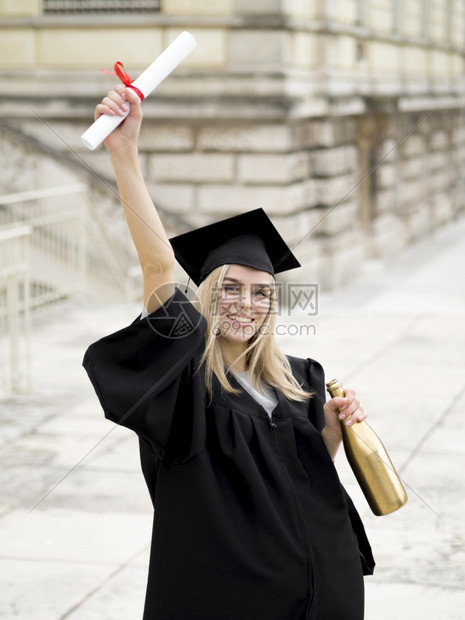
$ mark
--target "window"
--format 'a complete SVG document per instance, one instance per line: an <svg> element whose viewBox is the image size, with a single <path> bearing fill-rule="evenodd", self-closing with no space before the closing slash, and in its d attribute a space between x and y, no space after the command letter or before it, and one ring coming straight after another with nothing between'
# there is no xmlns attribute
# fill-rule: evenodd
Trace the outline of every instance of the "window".
<svg viewBox="0 0 465 620"><path fill-rule="evenodd" d="M452 39L454 11L454 0L446 0L446 5L445 10L446 12L444 28L445 32L444 33L445 42L450 44Z"/></svg>
<svg viewBox="0 0 465 620"><path fill-rule="evenodd" d="M424 38L428 38L430 33L430 7L429 0L422 0L422 35Z"/></svg>
<svg viewBox="0 0 465 620"><path fill-rule="evenodd" d="M357 0L356 7L356 24L359 26L364 27L366 26L367 18L367 14L366 16L367 11L366 0Z"/></svg>
<svg viewBox="0 0 465 620"><path fill-rule="evenodd" d="M400 0L393 0L392 5L392 30L394 34L400 34L401 28L401 4Z"/></svg>
<svg viewBox="0 0 465 620"><path fill-rule="evenodd" d="M147 13L160 11L160 0L43 0L43 10L44 14L107 14L130 13Z"/></svg>

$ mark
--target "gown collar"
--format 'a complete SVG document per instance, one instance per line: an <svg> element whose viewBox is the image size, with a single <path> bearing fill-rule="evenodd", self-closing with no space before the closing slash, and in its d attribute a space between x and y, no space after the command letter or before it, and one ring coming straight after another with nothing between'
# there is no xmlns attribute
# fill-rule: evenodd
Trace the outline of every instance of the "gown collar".
<svg viewBox="0 0 465 620"><path fill-rule="evenodd" d="M230 399L236 408L251 415L260 415L260 417L265 417L269 422L270 416L260 403L242 386L233 374L227 375L233 387L240 390L240 394L227 394L226 398ZM277 399L277 403L271 413L271 417L282 417L283 411L282 406L286 400L286 399L279 390L272 388Z"/></svg>

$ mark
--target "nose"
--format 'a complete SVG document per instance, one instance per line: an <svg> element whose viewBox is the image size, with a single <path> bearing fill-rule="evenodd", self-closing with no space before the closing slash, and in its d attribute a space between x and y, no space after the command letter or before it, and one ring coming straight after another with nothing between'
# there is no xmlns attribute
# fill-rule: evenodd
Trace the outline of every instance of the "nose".
<svg viewBox="0 0 465 620"><path fill-rule="evenodd" d="M249 286L242 286L240 289L238 304L242 307L251 307L252 305L252 294L251 287Z"/></svg>

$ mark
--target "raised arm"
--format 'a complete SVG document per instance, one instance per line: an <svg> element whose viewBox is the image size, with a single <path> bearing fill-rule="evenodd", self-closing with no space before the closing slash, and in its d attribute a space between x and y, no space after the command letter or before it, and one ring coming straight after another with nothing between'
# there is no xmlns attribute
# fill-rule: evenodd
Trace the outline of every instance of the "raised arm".
<svg viewBox="0 0 465 620"><path fill-rule="evenodd" d="M129 101L130 112L126 119L108 136L104 143L110 154L122 203L130 232L138 255L143 275L144 291L144 304L149 312L153 312L174 293L174 254L163 226L149 193L140 168L137 143L142 119L142 113L139 97L130 89L121 84L116 86L96 107L95 120L103 114L124 115Z"/></svg>

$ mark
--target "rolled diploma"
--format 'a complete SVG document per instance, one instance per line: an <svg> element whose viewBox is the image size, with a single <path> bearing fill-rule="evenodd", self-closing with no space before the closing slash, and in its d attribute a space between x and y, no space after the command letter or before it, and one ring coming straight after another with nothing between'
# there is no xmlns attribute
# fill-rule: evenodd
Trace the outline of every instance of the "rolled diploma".
<svg viewBox="0 0 465 620"><path fill-rule="evenodd" d="M196 39L188 32L184 30L160 55L138 78L133 81L133 85L139 89L146 98L196 47ZM123 116L119 116L101 115L81 136L81 140L88 149L95 150L101 143L126 117L129 113L129 111Z"/></svg>

